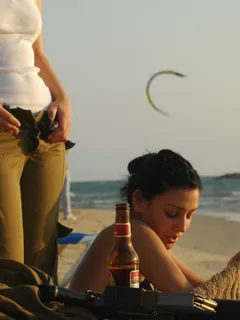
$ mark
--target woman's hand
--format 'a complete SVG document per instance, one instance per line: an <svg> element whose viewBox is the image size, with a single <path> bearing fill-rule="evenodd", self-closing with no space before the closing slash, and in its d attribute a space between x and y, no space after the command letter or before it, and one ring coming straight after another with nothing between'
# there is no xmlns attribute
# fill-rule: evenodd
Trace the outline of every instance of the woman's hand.
<svg viewBox="0 0 240 320"><path fill-rule="evenodd" d="M71 104L68 98L65 98L61 100L55 100L51 105L48 112L49 117L54 121L58 121L58 128L54 132L50 134L48 138L49 142L63 142L67 141L69 135L71 130L72 123L72 119Z"/></svg>
<svg viewBox="0 0 240 320"><path fill-rule="evenodd" d="M229 265L234 262L239 261L240 261L240 251L236 254L229 260L228 265Z"/></svg>
<svg viewBox="0 0 240 320"><path fill-rule="evenodd" d="M8 132L12 134L18 134L19 132L19 128L21 125L19 121L10 113L0 104L0 132Z"/></svg>

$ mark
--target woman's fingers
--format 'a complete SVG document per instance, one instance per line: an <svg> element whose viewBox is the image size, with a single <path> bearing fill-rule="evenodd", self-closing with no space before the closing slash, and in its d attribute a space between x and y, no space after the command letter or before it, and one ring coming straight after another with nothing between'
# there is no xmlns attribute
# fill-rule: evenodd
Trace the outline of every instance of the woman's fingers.
<svg viewBox="0 0 240 320"><path fill-rule="evenodd" d="M18 127L13 125L7 121L1 118L0 119L0 131L3 132L8 132L12 133L17 134L19 133L19 129Z"/></svg>
<svg viewBox="0 0 240 320"><path fill-rule="evenodd" d="M1 105L0 106L0 131L4 132L8 132L18 134L19 132L19 128L21 125L19 121Z"/></svg>

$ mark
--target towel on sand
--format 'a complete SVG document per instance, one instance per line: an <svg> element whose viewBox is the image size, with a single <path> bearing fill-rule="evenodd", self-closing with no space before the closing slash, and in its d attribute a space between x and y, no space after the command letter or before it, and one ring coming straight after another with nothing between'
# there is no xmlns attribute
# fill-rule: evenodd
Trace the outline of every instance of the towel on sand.
<svg viewBox="0 0 240 320"><path fill-rule="evenodd" d="M230 264L223 270L215 275L210 279L195 289L195 293L210 299L217 299L236 300L240 300L240 261L237 261Z"/></svg>

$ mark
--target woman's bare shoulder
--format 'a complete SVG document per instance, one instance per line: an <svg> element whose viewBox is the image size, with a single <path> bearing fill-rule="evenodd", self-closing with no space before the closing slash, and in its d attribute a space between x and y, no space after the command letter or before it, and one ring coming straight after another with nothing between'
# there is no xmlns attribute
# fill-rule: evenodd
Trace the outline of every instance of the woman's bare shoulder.
<svg viewBox="0 0 240 320"><path fill-rule="evenodd" d="M158 243L162 243L161 239L159 238L152 228L142 221L138 220L132 220L131 222L131 226L133 241L139 240L142 241L140 242L145 241L146 238L151 241L157 242ZM163 247L164 249L164 246Z"/></svg>
<svg viewBox="0 0 240 320"><path fill-rule="evenodd" d="M104 255L104 252L110 251L111 248L113 244L114 234L114 226L112 225L106 227L99 232L96 237L93 241L87 252L88 254L92 254L93 253L97 255Z"/></svg>
<svg viewBox="0 0 240 320"><path fill-rule="evenodd" d="M134 219L132 219L131 222L131 227L134 228L149 229L151 228L144 222L140 220Z"/></svg>
<svg viewBox="0 0 240 320"><path fill-rule="evenodd" d="M109 241L113 242L114 232L114 225L110 225L106 227L101 230L96 237L96 241L104 242L107 241L107 242Z"/></svg>

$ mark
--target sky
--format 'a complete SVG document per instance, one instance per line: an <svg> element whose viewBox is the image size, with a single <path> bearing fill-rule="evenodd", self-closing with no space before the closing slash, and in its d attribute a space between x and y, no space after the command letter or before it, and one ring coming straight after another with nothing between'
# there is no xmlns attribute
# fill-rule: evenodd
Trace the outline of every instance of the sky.
<svg viewBox="0 0 240 320"><path fill-rule="evenodd" d="M120 0L43 0L43 32L44 50L71 99L73 110L73 127L70 139L77 144L68 154L68 161L73 181L102 180L122 179L127 173L127 165L130 160L148 151L156 152L164 148L172 149L188 159L201 175L217 175L229 172L240 171L240 148L239 144L240 118L240 43L239 38L240 22L239 18L240 6L239 0L203 0L199 1L187 0ZM158 77L152 82L151 95L157 105L169 113L169 117L163 116L152 109L145 100L145 86L150 76L157 71L170 69L185 74L187 78L179 78L167 75Z"/></svg>

